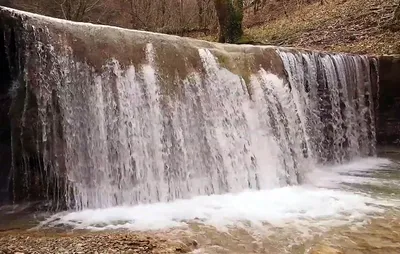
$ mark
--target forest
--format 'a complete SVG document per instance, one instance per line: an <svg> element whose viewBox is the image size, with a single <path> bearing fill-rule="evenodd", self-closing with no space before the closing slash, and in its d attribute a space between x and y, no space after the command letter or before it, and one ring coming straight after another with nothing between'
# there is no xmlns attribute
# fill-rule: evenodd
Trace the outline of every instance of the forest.
<svg viewBox="0 0 400 254"><path fill-rule="evenodd" d="M400 53L399 33L400 27L400 0L241 0L0 0L0 5L49 16L80 22L87 22L176 35L229 43L272 44L273 45L303 47L318 49L360 53Z"/></svg>
<svg viewBox="0 0 400 254"><path fill-rule="evenodd" d="M242 34L242 25L248 27L263 23L275 18L273 13L286 13L301 5L316 2L323 4L324 0L3 0L2 5L51 16L70 20L112 25L134 29L181 35L189 35L198 33L203 35L218 34L219 42L237 42Z"/></svg>

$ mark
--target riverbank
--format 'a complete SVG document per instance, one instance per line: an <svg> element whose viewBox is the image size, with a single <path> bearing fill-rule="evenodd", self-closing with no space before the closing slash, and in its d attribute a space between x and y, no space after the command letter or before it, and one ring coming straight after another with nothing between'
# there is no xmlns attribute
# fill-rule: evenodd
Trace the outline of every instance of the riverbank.
<svg viewBox="0 0 400 254"><path fill-rule="evenodd" d="M303 231L296 230L290 226L284 227L271 227L271 225L265 225L264 235L256 234L242 229L232 228L227 231L220 231L215 228L193 223L188 230L174 229L163 231L143 232L103 231L99 232L77 231L68 231L58 232L53 230L27 231L10 231L0 232L0 254L33 253L41 254L68 253L95 253L99 254L118 253L148 253L157 254L180 253L238 254L253 254L260 253L280 254L284 253L297 254L389 254L395 254L400 253L400 221L398 212L388 212L378 218L366 220L364 226L347 225L330 228L326 231L315 231L308 235Z"/></svg>
<svg viewBox="0 0 400 254"><path fill-rule="evenodd" d="M309 5L300 6L294 11L282 16L278 19L260 26L248 28L245 32L251 40L274 45L290 46L329 51L368 54L400 54L400 32L391 27L391 19L396 6L396 1L390 0L327 0L322 6L319 1Z"/></svg>
<svg viewBox="0 0 400 254"><path fill-rule="evenodd" d="M297 1L290 2L286 8L271 9L266 8L260 12L265 11L264 16L270 16L275 17L274 19L254 24L247 24L244 33L244 37L241 43L298 47L316 50L365 54L400 54L400 33L397 27L392 26L391 22L396 6L396 1L392 0L326 0L322 6L320 1L314 1L310 5L305 2ZM209 36L201 38L207 40L216 41L216 36ZM258 14L262 17L262 12Z"/></svg>
<svg viewBox="0 0 400 254"><path fill-rule="evenodd" d="M0 254L19 253L32 253L43 254L66 253L106 253L138 253L142 254L147 253L159 254L178 253L186 253L190 252L192 247L187 243L169 240L153 235L144 233L124 232L108 231L110 232L87 232L83 231L57 232L53 230L29 231L13 230L15 231L8 231L0 232Z"/></svg>

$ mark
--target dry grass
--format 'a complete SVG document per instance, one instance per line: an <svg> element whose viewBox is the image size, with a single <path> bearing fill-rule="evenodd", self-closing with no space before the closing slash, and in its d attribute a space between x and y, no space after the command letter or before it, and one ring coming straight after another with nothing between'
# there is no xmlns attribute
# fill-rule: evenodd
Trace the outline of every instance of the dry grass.
<svg viewBox="0 0 400 254"><path fill-rule="evenodd" d="M330 0L322 6L319 2L304 6L286 16L259 27L252 27L244 30L248 37L263 44L268 44L300 47L332 51L337 51L359 53L390 54L400 53L400 32L392 32L385 28L386 23L393 13L395 0Z"/></svg>
<svg viewBox="0 0 400 254"><path fill-rule="evenodd" d="M392 32L385 28L386 23L392 16L396 0L329 0L323 5L318 1L308 5L304 4L287 14L281 13L280 17L265 24L246 28L244 42L284 46L290 46L330 51L375 54L396 54L400 53L400 32ZM211 40L215 39L212 37L202 39ZM269 15L279 16L276 12Z"/></svg>

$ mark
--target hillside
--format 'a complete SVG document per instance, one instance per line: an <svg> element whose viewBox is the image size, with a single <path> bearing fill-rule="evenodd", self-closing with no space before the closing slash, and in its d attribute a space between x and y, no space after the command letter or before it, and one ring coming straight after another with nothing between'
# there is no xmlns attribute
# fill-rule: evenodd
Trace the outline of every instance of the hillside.
<svg viewBox="0 0 400 254"><path fill-rule="evenodd" d="M397 32L391 31L386 26L393 14L395 7L395 1L391 0L329 0L323 6L319 2L305 6L283 17L262 26L247 28L246 33L252 40L270 44L281 45L286 45L309 48L333 51L339 51L361 53L393 54L400 53L400 31Z"/></svg>
<svg viewBox="0 0 400 254"><path fill-rule="evenodd" d="M285 9L272 10L268 15L273 16L278 18L260 24L254 25L247 21L243 43L250 43L301 47L321 50L347 52L360 53L385 54L396 54L400 53L400 31L391 31L388 26L389 22L393 15L395 8L396 0L327 0L323 5L318 1L308 4L289 6ZM211 36L204 39L214 40Z"/></svg>
<svg viewBox="0 0 400 254"><path fill-rule="evenodd" d="M400 54L400 28L390 29L389 23L400 0L244 0L244 16L243 20L244 36L239 43L261 44L301 47L322 50L361 53L392 54ZM184 1L164 0L151 1L75 0L67 0L60 4L53 0L0 0L0 6L7 2L10 7L61 18L67 18L72 20L111 25L141 30L160 32L204 39L213 41L217 41L218 24L213 0L188 0ZM64 11L69 5L70 14L66 15ZM81 14L82 7L85 11Z"/></svg>

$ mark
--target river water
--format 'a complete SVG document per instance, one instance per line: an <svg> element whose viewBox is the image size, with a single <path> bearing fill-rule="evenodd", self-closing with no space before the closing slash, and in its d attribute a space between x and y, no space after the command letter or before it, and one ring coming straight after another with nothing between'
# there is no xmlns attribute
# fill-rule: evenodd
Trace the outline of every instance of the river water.
<svg viewBox="0 0 400 254"><path fill-rule="evenodd" d="M400 253L400 222L399 218L400 190L400 153L386 149L379 157L357 159L339 166L325 166L315 170L307 176L307 183L300 186L292 186L256 191L249 191L233 194L203 196L171 202L131 206L123 206L101 209L89 209L77 212L65 212L54 214L39 212L31 213L33 205L27 206L2 207L2 230L15 229L68 231L115 231L126 230L151 234L187 243L196 242L193 253Z"/></svg>

